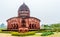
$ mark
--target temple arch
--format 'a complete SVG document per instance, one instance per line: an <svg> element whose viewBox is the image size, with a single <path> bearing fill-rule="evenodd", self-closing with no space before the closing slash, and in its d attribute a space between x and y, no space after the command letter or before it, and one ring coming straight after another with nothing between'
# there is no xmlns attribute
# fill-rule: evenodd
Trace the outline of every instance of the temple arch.
<svg viewBox="0 0 60 37"><path fill-rule="evenodd" d="M23 18L22 23L22 27L26 27L26 22Z"/></svg>
<svg viewBox="0 0 60 37"><path fill-rule="evenodd" d="M18 24L16 23L17 24L13 23L15 24L10 24L12 25L12 29L18 29Z"/></svg>
<svg viewBox="0 0 60 37"><path fill-rule="evenodd" d="M36 28L36 24L29 24L29 28L31 29L35 29Z"/></svg>

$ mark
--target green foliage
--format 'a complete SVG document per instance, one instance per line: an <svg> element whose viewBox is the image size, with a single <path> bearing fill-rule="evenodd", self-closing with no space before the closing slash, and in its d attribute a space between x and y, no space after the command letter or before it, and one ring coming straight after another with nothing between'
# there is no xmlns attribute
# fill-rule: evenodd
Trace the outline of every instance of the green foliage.
<svg viewBox="0 0 60 37"><path fill-rule="evenodd" d="M60 23L56 24L51 24L51 27L60 27Z"/></svg>
<svg viewBox="0 0 60 37"><path fill-rule="evenodd" d="M52 31L55 31L60 32L60 23L56 24L52 24L50 27L52 28Z"/></svg>
<svg viewBox="0 0 60 37"><path fill-rule="evenodd" d="M60 23L55 24L45 25L44 26L45 31L51 31L56 32L60 32Z"/></svg>
<svg viewBox="0 0 60 37"><path fill-rule="evenodd" d="M49 27L49 25L44 25L44 27Z"/></svg>
<svg viewBox="0 0 60 37"><path fill-rule="evenodd" d="M14 36L25 36L34 35L36 33L32 31L32 32L21 33L15 32L10 33Z"/></svg>
<svg viewBox="0 0 60 37"><path fill-rule="evenodd" d="M14 36L20 36L20 34L21 33L15 32L10 33Z"/></svg>
<svg viewBox="0 0 60 37"><path fill-rule="evenodd" d="M51 29L50 25L46 24L43 24L43 29L48 29L46 30Z"/></svg>
<svg viewBox="0 0 60 37"><path fill-rule="evenodd" d="M42 36L46 36L54 34L53 32L44 32L40 35Z"/></svg>
<svg viewBox="0 0 60 37"><path fill-rule="evenodd" d="M46 32L46 29L41 29L36 32L38 33Z"/></svg>
<svg viewBox="0 0 60 37"><path fill-rule="evenodd" d="M0 28L5 28L5 24L3 22L0 26Z"/></svg>

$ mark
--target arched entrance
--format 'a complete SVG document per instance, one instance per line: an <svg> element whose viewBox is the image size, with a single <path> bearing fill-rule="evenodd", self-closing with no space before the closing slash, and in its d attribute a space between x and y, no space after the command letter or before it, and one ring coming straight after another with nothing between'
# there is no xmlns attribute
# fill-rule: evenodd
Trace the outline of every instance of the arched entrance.
<svg viewBox="0 0 60 37"><path fill-rule="evenodd" d="M36 28L36 24L30 24L29 27L29 29L35 29Z"/></svg>
<svg viewBox="0 0 60 37"><path fill-rule="evenodd" d="M31 29L31 24L29 24L29 29Z"/></svg>
<svg viewBox="0 0 60 37"><path fill-rule="evenodd" d="M12 24L13 29L18 29L18 24Z"/></svg>
<svg viewBox="0 0 60 37"><path fill-rule="evenodd" d="M22 21L22 27L26 27L26 23L24 19Z"/></svg>
<svg viewBox="0 0 60 37"><path fill-rule="evenodd" d="M28 31L29 30L26 26L26 22L25 19L22 19L21 24L21 28L19 28L19 32L23 32L23 33Z"/></svg>

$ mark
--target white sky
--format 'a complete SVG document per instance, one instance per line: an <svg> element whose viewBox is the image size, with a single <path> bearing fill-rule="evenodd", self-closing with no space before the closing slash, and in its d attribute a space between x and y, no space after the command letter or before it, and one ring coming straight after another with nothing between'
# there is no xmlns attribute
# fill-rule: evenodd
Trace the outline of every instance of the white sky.
<svg viewBox="0 0 60 37"><path fill-rule="evenodd" d="M18 16L17 15L18 11L17 13L19 6L20 8L21 4L23 4L23 1L30 9L30 14L31 16L39 18L41 20L41 24L49 24L56 23L60 23L60 0L0 0L0 24L1 22L6 23L6 20L12 17Z"/></svg>

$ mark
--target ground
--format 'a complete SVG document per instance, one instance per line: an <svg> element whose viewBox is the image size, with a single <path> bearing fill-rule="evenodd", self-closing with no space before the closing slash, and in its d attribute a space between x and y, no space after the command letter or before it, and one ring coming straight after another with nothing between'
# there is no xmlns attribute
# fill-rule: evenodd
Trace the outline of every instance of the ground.
<svg viewBox="0 0 60 37"><path fill-rule="evenodd" d="M25 37L60 37L60 32L57 33L56 31L53 35L45 36L39 36L42 34L40 33L36 33L35 35L31 36L23 36ZM11 36L11 34L5 33L0 33L0 37L22 37L20 36Z"/></svg>

